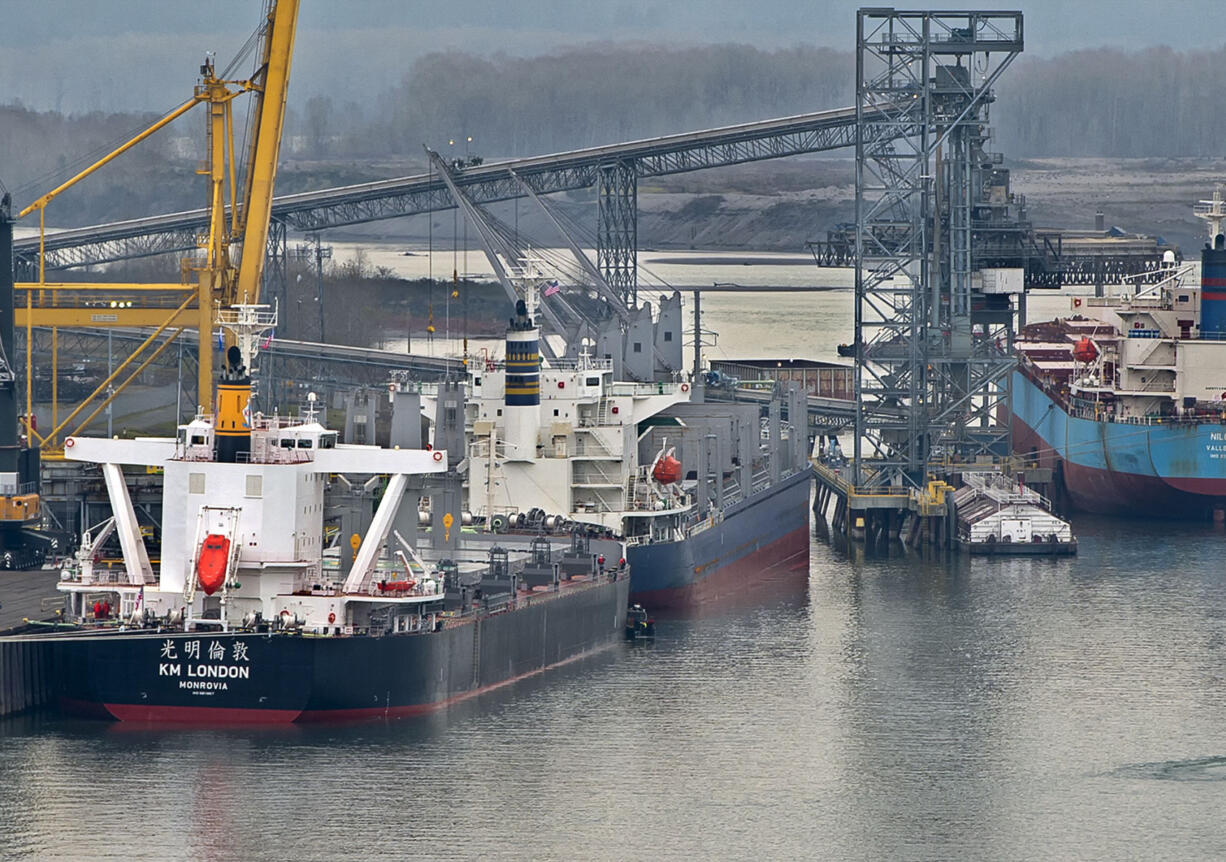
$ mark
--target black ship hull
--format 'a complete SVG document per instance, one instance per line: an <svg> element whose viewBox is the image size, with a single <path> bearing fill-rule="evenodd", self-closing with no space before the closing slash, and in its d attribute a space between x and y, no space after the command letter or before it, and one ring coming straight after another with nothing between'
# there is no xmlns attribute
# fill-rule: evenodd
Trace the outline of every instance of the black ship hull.
<svg viewBox="0 0 1226 862"><path fill-rule="evenodd" d="M162 722L263 723L404 716L426 712L605 648L623 638L630 580L623 574L615 580L570 584L557 593L521 598L512 610L447 621L440 631L370 636L313 636L287 633L123 632L43 637L60 706L67 711L128 721Z"/></svg>
<svg viewBox="0 0 1226 862"><path fill-rule="evenodd" d="M792 572L797 583L807 582L809 563L809 503L812 472L806 469L777 481L773 486L727 508L721 518L675 542L631 546L626 553L632 574L632 599L655 612L683 613L703 609L714 610L752 597L764 583Z"/></svg>

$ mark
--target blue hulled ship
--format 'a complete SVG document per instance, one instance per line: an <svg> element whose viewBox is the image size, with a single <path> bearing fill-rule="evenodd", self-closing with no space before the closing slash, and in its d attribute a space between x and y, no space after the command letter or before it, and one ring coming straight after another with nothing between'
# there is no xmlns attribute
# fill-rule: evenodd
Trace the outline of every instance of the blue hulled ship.
<svg viewBox="0 0 1226 862"><path fill-rule="evenodd" d="M1071 316L1025 327L1018 340L1019 366L1012 378L1011 407L1015 453L1054 469L1073 506L1084 511L1190 518L1221 517L1226 510L1226 238L1221 231L1226 209L1219 191L1197 210L1209 222L1210 236L1201 254L1199 280L1193 266L1176 266L1172 258L1158 283L1108 296L1073 298Z"/></svg>

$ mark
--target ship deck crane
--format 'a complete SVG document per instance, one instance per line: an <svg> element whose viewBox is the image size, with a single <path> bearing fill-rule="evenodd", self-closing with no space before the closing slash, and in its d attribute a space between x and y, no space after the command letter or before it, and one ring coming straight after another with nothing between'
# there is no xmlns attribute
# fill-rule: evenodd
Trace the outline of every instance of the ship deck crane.
<svg viewBox="0 0 1226 862"><path fill-rule="evenodd" d="M212 334L220 309L258 303L300 0L268 0L263 25L262 52L254 74L246 80L227 80L217 75L211 60L206 60L191 98L101 159L22 209L17 218L38 212L40 243L38 282L14 285L24 301L15 310L15 322L26 331L25 431L53 458L62 438L79 433L186 328L199 330L197 399L204 410L211 400L213 355ZM198 240L202 257L182 261L180 283L142 284L48 283L45 278L45 211L59 195L198 105L207 104L207 158L200 172L208 177L209 233ZM58 416L57 365L57 329L66 326L108 327L155 326L154 331L79 405L61 421ZM33 424L33 332L35 325L52 329L52 428L42 436ZM242 197L236 197L237 167L234 156L233 99L250 92L255 100ZM103 394L105 398L85 418L77 421L81 413ZM141 355L145 358L116 386L116 381ZM240 259L236 267L230 250L241 244ZM155 348L154 343L172 326L174 333Z"/></svg>

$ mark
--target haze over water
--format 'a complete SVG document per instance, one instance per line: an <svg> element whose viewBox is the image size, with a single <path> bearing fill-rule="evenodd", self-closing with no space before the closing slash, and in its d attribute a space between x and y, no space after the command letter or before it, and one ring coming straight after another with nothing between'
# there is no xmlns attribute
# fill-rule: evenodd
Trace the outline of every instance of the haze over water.
<svg viewBox="0 0 1226 862"><path fill-rule="evenodd" d="M128 727L41 715L0 722L0 858L75 859L746 859L1218 859L1226 857L1226 669L1225 531L1216 527L1101 519L1074 517L1081 553L1073 559L953 560L899 552L884 559L813 542L809 576L770 583L735 606L701 619L660 621L654 644L626 645L422 718L348 725L259 729ZM710 297L711 319L734 320L741 349L728 355L834 357L834 344L850 340L850 292ZM717 273L695 271L693 284L725 279ZM780 283L777 267L761 282Z"/></svg>

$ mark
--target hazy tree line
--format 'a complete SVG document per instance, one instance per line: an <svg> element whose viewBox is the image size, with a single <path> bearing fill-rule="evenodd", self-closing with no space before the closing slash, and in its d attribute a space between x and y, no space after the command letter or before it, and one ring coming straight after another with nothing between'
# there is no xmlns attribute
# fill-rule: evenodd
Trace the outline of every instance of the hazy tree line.
<svg viewBox="0 0 1226 862"><path fill-rule="evenodd" d="M1072 52L1048 59L1022 57L1005 73L998 88L999 100L991 115L1003 150L1008 156L1198 157L1222 155L1226 147L1226 112L1222 112L1222 86L1215 72L1226 60L1226 46L1206 51L1175 51L1165 46L1136 51L1101 49Z"/></svg>
<svg viewBox="0 0 1226 862"><path fill-rule="evenodd" d="M688 48L603 46L597 45L534 58L482 57L456 52L428 55L415 62L401 84L366 111L352 100L315 96L293 123L300 151L327 156L419 155L422 142L441 148L454 139L458 148L472 135L472 150L493 156L523 156L849 105L854 102L854 55L850 52L806 47L769 51L734 44ZM1226 114L1219 109L1221 86L1210 71L1226 65L1226 47L1198 52L1157 47L1134 52L1108 48L1067 53L1052 58L1020 57L1000 80L992 118L1000 148L1010 157L1189 157L1221 155L1226 134Z"/></svg>
<svg viewBox="0 0 1226 862"><path fill-rule="evenodd" d="M369 160L421 161L421 143L461 156L465 149L488 158L537 154L847 105L854 100L854 58L850 52L810 47L768 50L739 45L688 47L595 44L529 58L445 52L425 56L413 63L400 85L362 101L351 94L315 95L296 103L288 118L284 156L303 163L282 172L281 191L357 181L387 173ZM1048 59L1022 56L1002 77L992 115L998 149L1013 158L1050 156L1173 157L1221 155L1226 134L1226 112L1218 111L1215 69L1226 63L1226 47L1208 51L1177 51L1161 47L1134 52L1111 49L1073 52ZM190 171L200 155L201 118L177 122L88 184L49 216L58 223L72 223L201 205L204 187ZM63 115L0 105L0 178L22 203L54 185L93 155L154 118L129 114Z"/></svg>

